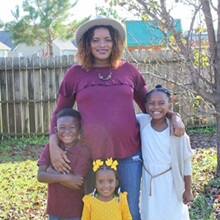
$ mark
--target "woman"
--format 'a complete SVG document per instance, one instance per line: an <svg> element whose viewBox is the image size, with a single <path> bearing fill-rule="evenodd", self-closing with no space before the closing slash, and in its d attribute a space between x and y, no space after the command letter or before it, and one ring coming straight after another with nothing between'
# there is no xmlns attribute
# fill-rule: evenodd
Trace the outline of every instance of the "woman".
<svg viewBox="0 0 220 220"><path fill-rule="evenodd" d="M89 21L80 26L76 33L76 41L78 48L78 56L80 64L73 66L68 70L60 87L57 105L53 114L50 139L50 152L54 168L59 171L63 172L68 171L68 160L65 155L58 146L56 135L54 134L56 125L56 113L65 107L72 107L75 102L82 117L82 123L85 140L91 151L92 159L104 159L111 157L119 160L119 170L118 168L121 189L128 192L129 202L130 209L134 220L140 220L139 209L138 207L141 172L142 166L140 158L140 145L139 130L135 115L135 110L133 104L134 99L143 112L144 110L144 96L147 91L143 76L129 63L121 61L126 39L126 34L123 26L117 21L112 19L100 17ZM174 122L177 122L175 114L170 113L174 116ZM180 129L175 132L183 131Z"/></svg>

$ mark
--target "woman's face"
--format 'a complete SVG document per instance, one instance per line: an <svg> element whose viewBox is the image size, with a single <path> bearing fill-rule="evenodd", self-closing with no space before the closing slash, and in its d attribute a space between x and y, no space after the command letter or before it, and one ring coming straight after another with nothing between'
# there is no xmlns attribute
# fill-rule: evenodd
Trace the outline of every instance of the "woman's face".
<svg viewBox="0 0 220 220"><path fill-rule="evenodd" d="M94 60L95 64L105 64L109 62L109 58L111 54L113 45L113 42L110 33L108 29L103 27L99 27L94 30L94 33L91 42L91 51L94 57Z"/></svg>

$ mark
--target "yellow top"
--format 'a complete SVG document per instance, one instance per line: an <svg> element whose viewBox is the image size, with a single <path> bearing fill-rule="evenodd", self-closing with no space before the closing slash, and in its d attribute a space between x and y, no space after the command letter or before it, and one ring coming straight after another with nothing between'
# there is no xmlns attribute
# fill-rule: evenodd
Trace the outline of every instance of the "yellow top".
<svg viewBox="0 0 220 220"><path fill-rule="evenodd" d="M120 194L120 197L115 197L111 200L106 202L100 200L92 195L87 195L83 197L84 206L81 220L132 220L132 219L129 208L127 198L127 193L125 192Z"/></svg>

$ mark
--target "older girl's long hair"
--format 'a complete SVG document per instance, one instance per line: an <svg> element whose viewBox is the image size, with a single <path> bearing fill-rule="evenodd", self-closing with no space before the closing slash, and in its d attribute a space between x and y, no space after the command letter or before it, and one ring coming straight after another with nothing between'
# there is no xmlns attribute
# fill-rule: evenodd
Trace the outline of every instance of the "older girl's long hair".
<svg viewBox="0 0 220 220"><path fill-rule="evenodd" d="M117 30L115 29L111 26L107 26L103 25L104 26L95 26L89 29L82 37L82 38L79 43L78 48L77 58L82 67L88 70L92 68L94 64L94 56L92 55L91 48L91 43L94 32L96 28L106 28L108 29L113 42L113 45L111 54L109 58L109 63L112 68L117 68L120 64L121 59L124 51L125 43L121 38Z"/></svg>

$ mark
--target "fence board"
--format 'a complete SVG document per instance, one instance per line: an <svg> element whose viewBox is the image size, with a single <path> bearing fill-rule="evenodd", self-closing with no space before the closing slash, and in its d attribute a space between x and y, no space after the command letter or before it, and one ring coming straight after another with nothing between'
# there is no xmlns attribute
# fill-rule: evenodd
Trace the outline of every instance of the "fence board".
<svg viewBox="0 0 220 220"><path fill-rule="evenodd" d="M21 98L21 93L20 88L21 90L20 76L20 72L18 71L14 71L14 98L15 104L14 102L15 119L15 133L21 134L22 132L22 124L21 126L22 120L22 114L21 116L22 108L22 102L20 102Z"/></svg>
<svg viewBox="0 0 220 220"><path fill-rule="evenodd" d="M6 71L2 71L1 73L0 71L0 82L1 88L0 86L1 92L1 118L2 120L1 125L2 123L1 131L2 135L4 133L10 133L9 130L8 115L8 111L7 94L7 88L6 75L7 75Z"/></svg>
<svg viewBox="0 0 220 220"><path fill-rule="evenodd" d="M35 109L34 94L34 83L37 83L35 82L34 81L33 71L30 69L28 69L28 92L29 108L29 119L28 123L29 133L35 133L37 129L37 123L35 119L35 111L36 107Z"/></svg>

